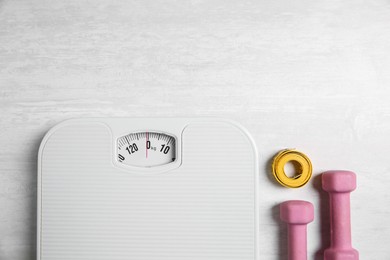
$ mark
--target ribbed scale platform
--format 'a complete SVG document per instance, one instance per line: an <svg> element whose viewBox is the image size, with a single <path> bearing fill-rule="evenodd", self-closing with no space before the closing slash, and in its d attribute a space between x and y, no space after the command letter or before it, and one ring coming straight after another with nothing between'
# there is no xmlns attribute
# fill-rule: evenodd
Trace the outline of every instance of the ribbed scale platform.
<svg viewBox="0 0 390 260"><path fill-rule="evenodd" d="M113 162L113 136L110 123L93 121L68 123L60 127L49 136L40 154L40 204L39 213L40 221L38 257L42 260L168 260L256 260L256 172L256 154L249 138L236 126L226 122L198 121L188 123L182 132L182 162L180 167L163 173L151 174L130 171L116 166Z"/></svg>

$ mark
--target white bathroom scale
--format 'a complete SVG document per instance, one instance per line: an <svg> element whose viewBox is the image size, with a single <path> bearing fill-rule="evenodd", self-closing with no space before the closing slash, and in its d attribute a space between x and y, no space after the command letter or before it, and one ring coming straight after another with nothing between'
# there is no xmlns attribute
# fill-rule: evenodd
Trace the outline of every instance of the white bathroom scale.
<svg viewBox="0 0 390 260"><path fill-rule="evenodd" d="M258 260L258 170L257 153L253 140L242 127L228 120L183 118L94 118L68 120L52 128L44 138L39 151L38 174L38 219L37 260Z"/></svg>

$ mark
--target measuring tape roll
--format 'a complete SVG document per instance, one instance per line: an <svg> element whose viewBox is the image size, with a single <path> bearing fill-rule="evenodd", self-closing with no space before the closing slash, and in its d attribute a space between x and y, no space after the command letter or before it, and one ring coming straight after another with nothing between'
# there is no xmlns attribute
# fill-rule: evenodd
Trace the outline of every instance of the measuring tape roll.
<svg viewBox="0 0 390 260"><path fill-rule="evenodd" d="M301 187L305 185L310 179L312 175L312 165L310 159L304 154L298 151L290 149L286 149L281 151L275 156L272 164L272 168L273 174L277 181L282 185L286 187L295 188ZM293 177L288 177L284 171L284 167L287 162L294 162L299 165L298 174Z"/></svg>

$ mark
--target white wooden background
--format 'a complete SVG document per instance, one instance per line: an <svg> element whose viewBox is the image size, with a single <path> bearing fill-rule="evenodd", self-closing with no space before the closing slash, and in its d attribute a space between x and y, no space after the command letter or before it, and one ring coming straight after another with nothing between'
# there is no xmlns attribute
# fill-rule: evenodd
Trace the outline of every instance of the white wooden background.
<svg viewBox="0 0 390 260"><path fill-rule="evenodd" d="M161 1L137 0L122 1L102 0L34 0L0 0L0 260L35 260L36 168L37 151L41 139L48 129L64 119L77 117L218 116L236 120L248 128L257 143L260 157L261 259L286 260L286 228L278 220L277 205L284 200L303 199L313 202L316 208L316 219L309 227L309 259L321 259L321 252L329 243L326 196L319 191L319 173L331 169L350 169L358 174L358 188L352 195L353 244L360 251L361 259L390 260L390 158L390 4L389 0L267 1L192 0L188 1L172 0ZM294 190L279 187L269 173L269 160L279 149L295 147L308 154L314 164L314 177L305 188Z"/></svg>

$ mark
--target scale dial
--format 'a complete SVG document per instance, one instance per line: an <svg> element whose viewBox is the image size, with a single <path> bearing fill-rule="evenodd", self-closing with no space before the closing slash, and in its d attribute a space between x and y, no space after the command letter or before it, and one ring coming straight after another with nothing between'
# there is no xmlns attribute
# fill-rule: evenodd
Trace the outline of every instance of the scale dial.
<svg viewBox="0 0 390 260"><path fill-rule="evenodd" d="M127 165L139 167L151 167L165 165L174 162L176 158L176 141L174 137L167 134L156 132L139 132L135 133L131 133L117 139L117 157L119 162Z"/></svg>

